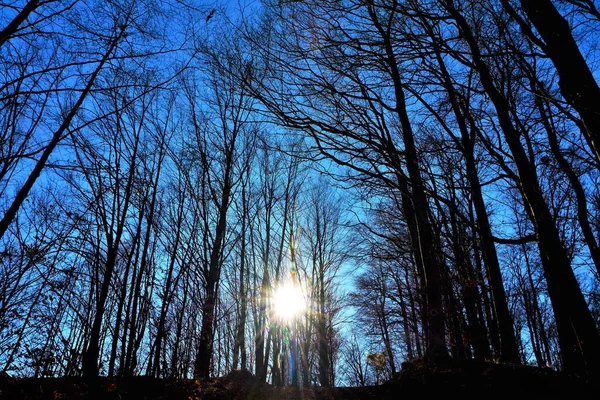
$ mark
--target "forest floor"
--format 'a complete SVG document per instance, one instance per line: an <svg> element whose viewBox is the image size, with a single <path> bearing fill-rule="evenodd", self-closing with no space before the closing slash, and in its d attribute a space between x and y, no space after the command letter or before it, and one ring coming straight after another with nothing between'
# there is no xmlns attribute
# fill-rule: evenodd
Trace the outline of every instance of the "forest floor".
<svg viewBox="0 0 600 400"><path fill-rule="evenodd" d="M497 397L502 396L521 396L525 394L545 395L557 398L585 396L589 393L597 393L597 382L587 383L574 376L543 368L504 365L476 362L465 362L445 367L429 368L417 362L403 364L401 372L391 381L379 386L358 387L314 388L277 387L260 382L248 371L234 371L226 376L206 381L157 379L144 377L122 378L100 378L93 382L86 381L81 378L26 378L16 379L0 374L0 399L54 400L81 399L138 399L153 400L180 399L184 400L209 399L236 399L269 400L273 399L308 400L366 399L382 400L393 399L409 395L429 396L438 395L472 395Z"/></svg>

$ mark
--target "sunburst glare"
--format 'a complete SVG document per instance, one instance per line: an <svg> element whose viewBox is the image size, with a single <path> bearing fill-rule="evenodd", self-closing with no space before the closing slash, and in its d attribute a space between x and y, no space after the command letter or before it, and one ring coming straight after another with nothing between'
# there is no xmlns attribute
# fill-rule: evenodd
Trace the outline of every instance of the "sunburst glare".
<svg viewBox="0 0 600 400"><path fill-rule="evenodd" d="M306 309L306 304L303 292L299 286L290 281L288 281L277 287L273 294L273 305L275 314L280 320L289 321L301 313Z"/></svg>

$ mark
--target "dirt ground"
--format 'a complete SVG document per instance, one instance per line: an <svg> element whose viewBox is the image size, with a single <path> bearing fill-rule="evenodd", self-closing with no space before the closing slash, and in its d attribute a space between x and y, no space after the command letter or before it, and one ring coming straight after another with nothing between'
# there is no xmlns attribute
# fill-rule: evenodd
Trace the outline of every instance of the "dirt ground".
<svg viewBox="0 0 600 400"><path fill-rule="evenodd" d="M157 379L144 377L122 378L99 378L93 381L86 381L81 378L31 378L15 379L6 375L0 376L0 399L54 400L87 399L104 399L115 400L136 399L153 400L240 399L263 400L288 399L309 400L366 399L383 400L414 396L437 396L446 398L451 395L497 397L521 396L527 394L550 396L554 398L593 398L590 393L598 393L595 381L587 382L576 377L546 369L532 367L500 365L491 363L464 362L460 364L439 368L430 368L418 363L405 363L401 373L385 385L365 387L309 388L277 387L260 382L248 371L234 371L226 376L206 381Z"/></svg>

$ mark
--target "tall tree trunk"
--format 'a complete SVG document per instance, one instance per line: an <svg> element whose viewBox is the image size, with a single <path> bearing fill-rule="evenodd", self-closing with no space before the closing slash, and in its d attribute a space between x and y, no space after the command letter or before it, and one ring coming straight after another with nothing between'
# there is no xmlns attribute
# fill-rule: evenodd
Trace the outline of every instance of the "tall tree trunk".
<svg viewBox="0 0 600 400"><path fill-rule="evenodd" d="M529 70L532 90L536 94L535 98L536 106L540 114L542 124L548 136L550 148L561 169L567 177L576 197L577 205L577 218L592 259L599 277L600 277L600 247L593 232L588 216L587 199L585 191L577 175L569 162L564 156L561 151L556 131L554 127L550 113L550 108L545 99L549 98L549 94L537 80L533 71Z"/></svg>
<svg viewBox="0 0 600 400"><path fill-rule="evenodd" d="M569 23L559 12L551 0L521 0L520 3L523 10L543 40L542 49L552 61L558 73L560 90L565 100L575 108L581 117L584 126L583 133L598 162L600 162L600 89L575 40Z"/></svg>
<svg viewBox="0 0 600 400"><path fill-rule="evenodd" d="M246 187L244 183L242 186L242 197L241 238L240 261L240 286L239 290L240 302L240 314L236 334L236 339L234 347L233 360L233 367L234 369L238 367L239 355L241 352L241 369L246 369L245 328L246 328L247 298L245 285L246 253L246 226L247 210Z"/></svg>
<svg viewBox="0 0 600 400"><path fill-rule="evenodd" d="M171 361L171 369L170 378L175 378L182 377L178 373L180 362L180 350L181 341L183 330L184 321L183 321L187 305L188 291L188 284L184 279L183 286L183 297L179 313L178 314L173 347Z"/></svg>
<svg viewBox="0 0 600 400"><path fill-rule="evenodd" d="M481 255L482 251L480 249L478 237L475 231L473 231L473 235L475 271L483 303L481 306L480 314L485 313L485 319L488 329L490 342L494 351L497 355L501 356L501 340L498 327L496 314L488 291L488 285L485 281L485 277L489 280L489 268L487 265L483 265ZM517 348L516 341L515 342L515 348Z"/></svg>
<svg viewBox="0 0 600 400"><path fill-rule="evenodd" d="M197 379L206 379L210 377L210 370L213 352L214 336L214 322L215 318L216 292L217 266L213 268L212 254L211 257L211 266L207 283L206 292L202 309L202 323L196 359L195 362L194 377Z"/></svg>
<svg viewBox="0 0 600 400"><path fill-rule="evenodd" d="M166 318L172 295L171 289L177 254L180 244L182 230L185 196L181 196L175 229L176 229L174 242L171 249L171 259L168 268L166 281L162 296L162 301L154 347L154 357L150 353L148 371L150 376L159 377L161 352L163 339L166 335L165 328Z"/></svg>
<svg viewBox="0 0 600 400"><path fill-rule="evenodd" d="M274 198L274 184L271 180L271 173L268 169L268 161L265 161L264 172L265 181L262 195L264 200L265 226L265 235L264 246L262 250L262 254L263 274L260 287L259 312L258 317L259 327L256 333L255 344L255 373L259 380L265 382L270 352L270 340L271 330L267 324L268 299L269 299L272 286L269 269L270 265L271 235L271 222ZM265 332L267 332L267 339L265 342Z"/></svg>
<svg viewBox="0 0 600 400"><path fill-rule="evenodd" d="M447 267L447 265L444 269L443 283L444 287L444 298L446 306L448 319L447 323L449 330L451 355L458 360L464 360L467 358L465 344L463 340L463 333L461 329L461 325L459 319L459 310L457 306L457 301L454 292L451 277Z"/></svg>
<svg viewBox="0 0 600 400"><path fill-rule="evenodd" d="M533 309L532 320L536 321L537 330L539 334L541 346L543 349L547 363L552 364L552 358L550 352L550 347L548 338L542 316L538 298L538 290L534 283L530 260L524 245L522 245L522 250L525 257L526 269L530 295L530 299Z"/></svg>
<svg viewBox="0 0 600 400"><path fill-rule="evenodd" d="M111 345L111 352L109 361L108 376L110 377L114 375L115 364L116 362L117 350L123 315L123 310L125 303L130 270L134 255L134 250L138 245L140 234L143 213L141 213L138 223L137 231L135 235L132 248L128 257L124 272L122 284L117 307L117 313L112 344ZM124 367L121 364L121 369Z"/></svg>
<svg viewBox="0 0 600 400"><path fill-rule="evenodd" d="M541 255L550 298L554 311L563 361L565 370L583 374L597 374L600 355L600 339L596 326L572 269L557 228L539 185L535 168L527 156L520 141L520 135L512 123L509 102L496 87L489 69L482 56L477 42L467 21L454 6L454 2L450 0L445 2L447 10L456 21L460 31L471 49L475 68L478 72L483 86L498 113L498 119L519 174L521 191L529 214L536 228L539 250Z"/></svg>
<svg viewBox="0 0 600 400"><path fill-rule="evenodd" d="M464 306L468 322L468 336L473 347L475 358L481 360L491 359L491 353L486 335L486 331L479 319L476 306L479 296L477 283L471 262L464 248L465 244L463 242L466 237L466 233L461 225L459 228L459 223L454 212L450 210L451 216L450 218L453 241L453 248L456 261L457 271L460 277Z"/></svg>
<svg viewBox="0 0 600 400"><path fill-rule="evenodd" d="M392 342L390 337L389 328L389 324L385 308L385 296L383 300L376 305L380 328L384 346L387 356L389 366L392 374L396 374L396 366L395 359L392 347Z"/></svg>
<svg viewBox="0 0 600 400"><path fill-rule="evenodd" d="M324 265L319 262L319 303L317 331L317 335L319 359L319 381L322 387L330 387L331 385L329 374L329 344L327 332L327 319L325 303L326 302L325 291L325 284ZM317 236L319 236L321 232L317 227Z"/></svg>
<svg viewBox="0 0 600 400"><path fill-rule="evenodd" d="M406 165L409 176L411 199L414 209L418 237L410 238L414 243L418 243L419 254L422 261L425 280L423 289L427 299L427 314L424 323L427 327L426 349L426 356L428 360L435 361L445 359L448 355L445 339L445 316L443 306L443 291L441 279L442 265L440 250L436 246L431 225L429 219L429 206L423 183L413 131L408 113L401 75L394 50L390 33L381 23L372 2L367 5L370 17L383 42L387 64L393 84L395 103L395 112L399 118L405 150L404 152Z"/></svg>
<svg viewBox="0 0 600 400"><path fill-rule="evenodd" d="M475 137L470 133L477 130L471 115L466 99L462 98L455 88L440 49L437 43L437 38L429 22L425 19L423 23L432 39L436 58L443 81L443 85L446 90L461 134L460 141L456 139L465 160L467 177L469 182L473 203L477 217L477 223L482 246L484 260L487 266L493 306L497 320L500 360L513 363L519 363L520 359L515 337L512 318L510 314L505 292L500 266L486 209L479 177L474 154Z"/></svg>
<svg viewBox="0 0 600 400"><path fill-rule="evenodd" d="M141 294L142 281L145 276L147 268L149 267L149 251L150 247L152 230L154 223L154 218L156 206L156 202L158 191L158 184L161 172L162 156L162 148L159 157L159 163L155 179L151 188L152 194L150 205L142 204L141 207L144 208L148 205L149 211L148 218L146 222L146 228L143 245L140 267L134 287L133 296L133 301L132 314L130 324L129 340L125 366L125 375L133 375L137 366L137 355L136 332L139 327L138 314L138 304Z"/></svg>
<svg viewBox="0 0 600 400"><path fill-rule="evenodd" d="M82 364L83 373L84 377L89 378L98 376L98 361L100 350L100 338L103 316L114 269L116 265L119 247L125 227L133 189L135 170L139 145L140 136L136 135L134 146L130 162L130 166L124 195L123 208L120 215L120 219L117 223L116 232L114 238L110 231L106 231L108 247L108 252L102 282L101 290L97 299L94 319L92 325L88 346L84 354Z"/></svg>
<svg viewBox="0 0 600 400"><path fill-rule="evenodd" d="M232 150L228 156L223 188L222 199L220 204L218 221L214 237L213 247L210 256L210 260L208 273L206 277L206 293L202 310L202 325L195 364L194 377L198 379L207 379L210 375L210 369L213 350L216 297L216 290L220 276L220 272L221 268L220 263L223 243L225 238L227 221L227 213L229 205L231 191L232 155Z"/></svg>
<svg viewBox="0 0 600 400"><path fill-rule="evenodd" d="M410 305L411 311L411 323L412 331L414 336L416 353L418 358L422 358L423 354L421 342L422 342L418 327L417 308L417 303L413 294L412 284L408 284L407 287L408 297ZM404 269L405 277L406 282L410 282L408 266ZM415 288L420 291L420 283L416 276L414 280L415 284Z"/></svg>
<svg viewBox="0 0 600 400"><path fill-rule="evenodd" d="M395 277L395 281L396 285L402 320L403 333L405 345L407 350L407 360L409 361L414 359L413 345L411 336L411 332L408 313L407 311L405 295L402 289L402 283L399 278ZM406 286L410 282L406 281Z"/></svg>

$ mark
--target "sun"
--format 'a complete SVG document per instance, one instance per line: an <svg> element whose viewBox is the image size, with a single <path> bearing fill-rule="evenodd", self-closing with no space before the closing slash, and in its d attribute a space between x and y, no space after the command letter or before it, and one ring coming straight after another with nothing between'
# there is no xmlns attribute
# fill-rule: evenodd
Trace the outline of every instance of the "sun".
<svg viewBox="0 0 600 400"><path fill-rule="evenodd" d="M306 307L305 299L301 288L291 282L286 282L275 289L273 296L273 305L276 316L281 320L286 321L290 321L296 316L304 311Z"/></svg>

